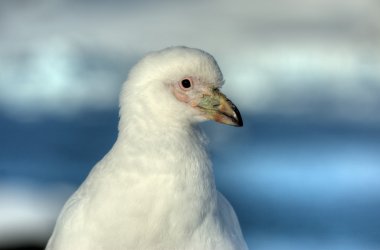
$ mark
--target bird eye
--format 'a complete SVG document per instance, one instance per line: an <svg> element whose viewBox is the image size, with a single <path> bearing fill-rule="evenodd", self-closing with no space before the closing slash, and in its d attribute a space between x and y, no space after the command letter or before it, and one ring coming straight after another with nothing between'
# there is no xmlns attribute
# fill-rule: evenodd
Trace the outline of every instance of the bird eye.
<svg viewBox="0 0 380 250"><path fill-rule="evenodd" d="M183 89L188 89L192 87L192 85L191 80L186 78L187 79L183 79L181 82L181 84L180 84Z"/></svg>

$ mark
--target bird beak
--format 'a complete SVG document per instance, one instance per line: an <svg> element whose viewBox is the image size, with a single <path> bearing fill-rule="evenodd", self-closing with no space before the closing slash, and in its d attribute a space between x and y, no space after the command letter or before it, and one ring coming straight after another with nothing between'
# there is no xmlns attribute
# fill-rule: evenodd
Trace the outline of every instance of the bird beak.
<svg viewBox="0 0 380 250"><path fill-rule="evenodd" d="M222 93L217 89L213 89L211 93L203 94L200 100L197 105L197 106L201 111L204 117L208 119L213 120L217 122L225 124L239 127L243 126L243 122L239 111L235 105Z"/></svg>

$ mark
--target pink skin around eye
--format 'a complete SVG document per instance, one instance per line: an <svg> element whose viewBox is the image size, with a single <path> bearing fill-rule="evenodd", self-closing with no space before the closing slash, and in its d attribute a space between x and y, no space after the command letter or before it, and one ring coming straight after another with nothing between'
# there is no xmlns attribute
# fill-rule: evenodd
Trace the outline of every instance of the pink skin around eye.
<svg viewBox="0 0 380 250"><path fill-rule="evenodd" d="M191 106L195 107L198 105L200 93L207 92L207 88L203 88L199 89L200 85L196 84L199 80L198 79L194 79L190 77L185 77L180 81L173 85L172 86L172 91L177 100L186 103ZM184 79L188 79L191 83L191 87L187 88L182 87L182 82Z"/></svg>
<svg viewBox="0 0 380 250"><path fill-rule="evenodd" d="M179 101L187 103L191 100L190 99L186 94L187 93L183 93L181 92L176 89L175 88L173 92L175 96Z"/></svg>
<svg viewBox="0 0 380 250"><path fill-rule="evenodd" d="M180 81L177 84L174 88L173 91L174 94L177 99L178 100L182 102L188 103L190 102L190 98L186 92L192 89L194 84L192 79L191 77L188 77L184 78ZM189 80L191 84L191 87L187 88L184 88L182 85L182 81L186 79Z"/></svg>

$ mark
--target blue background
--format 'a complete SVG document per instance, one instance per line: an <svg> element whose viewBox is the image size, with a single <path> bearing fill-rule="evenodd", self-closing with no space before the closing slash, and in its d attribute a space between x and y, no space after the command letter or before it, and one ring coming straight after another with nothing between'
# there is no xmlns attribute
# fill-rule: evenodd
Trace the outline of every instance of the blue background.
<svg viewBox="0 0 380 250"><path fill-rule="evenodd" d="M195 1L190 3L179 1L142 1L138 3L126 1L57 1L1 1L0 6L0 156L0 249L42 247L50 235L57 215L66 199L80 184L93 166L111 147L117 137L118 109L118 92L131 66L146 52L178 44L201 48L213 54L219 63L226 79L223 90L240 109L244 120L244 128L236 128L210 122L201 125L210 139L209 147L218 187L232 203L239 217L245 237L251 249L264 250L343 249L380 249L380 119L378 110L380 106L380 6L376 0L304 2L300 0L272 1Z"/></svg>

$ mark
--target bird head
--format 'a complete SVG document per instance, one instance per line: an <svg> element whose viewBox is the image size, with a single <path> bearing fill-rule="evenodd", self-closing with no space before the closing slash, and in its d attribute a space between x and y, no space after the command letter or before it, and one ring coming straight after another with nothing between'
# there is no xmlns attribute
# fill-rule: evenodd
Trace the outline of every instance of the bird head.
<svg viewBox="0 0 380 250"><path fill-rule="evenodd" d="M239 110L220 90L224 82L222 74L215 60L210 54L198 49L183 47L169 47L169 48L146 55L139 63L134 66L129 75L127 82L121 96L121 116L125 108L127 111L129 106L132 113L132 106L134 111L139 112L149 119L153 120L158 118L161 120L172 121L174 120L196 122L210 120L233 126L242 126L243 122Z"/></svg>

